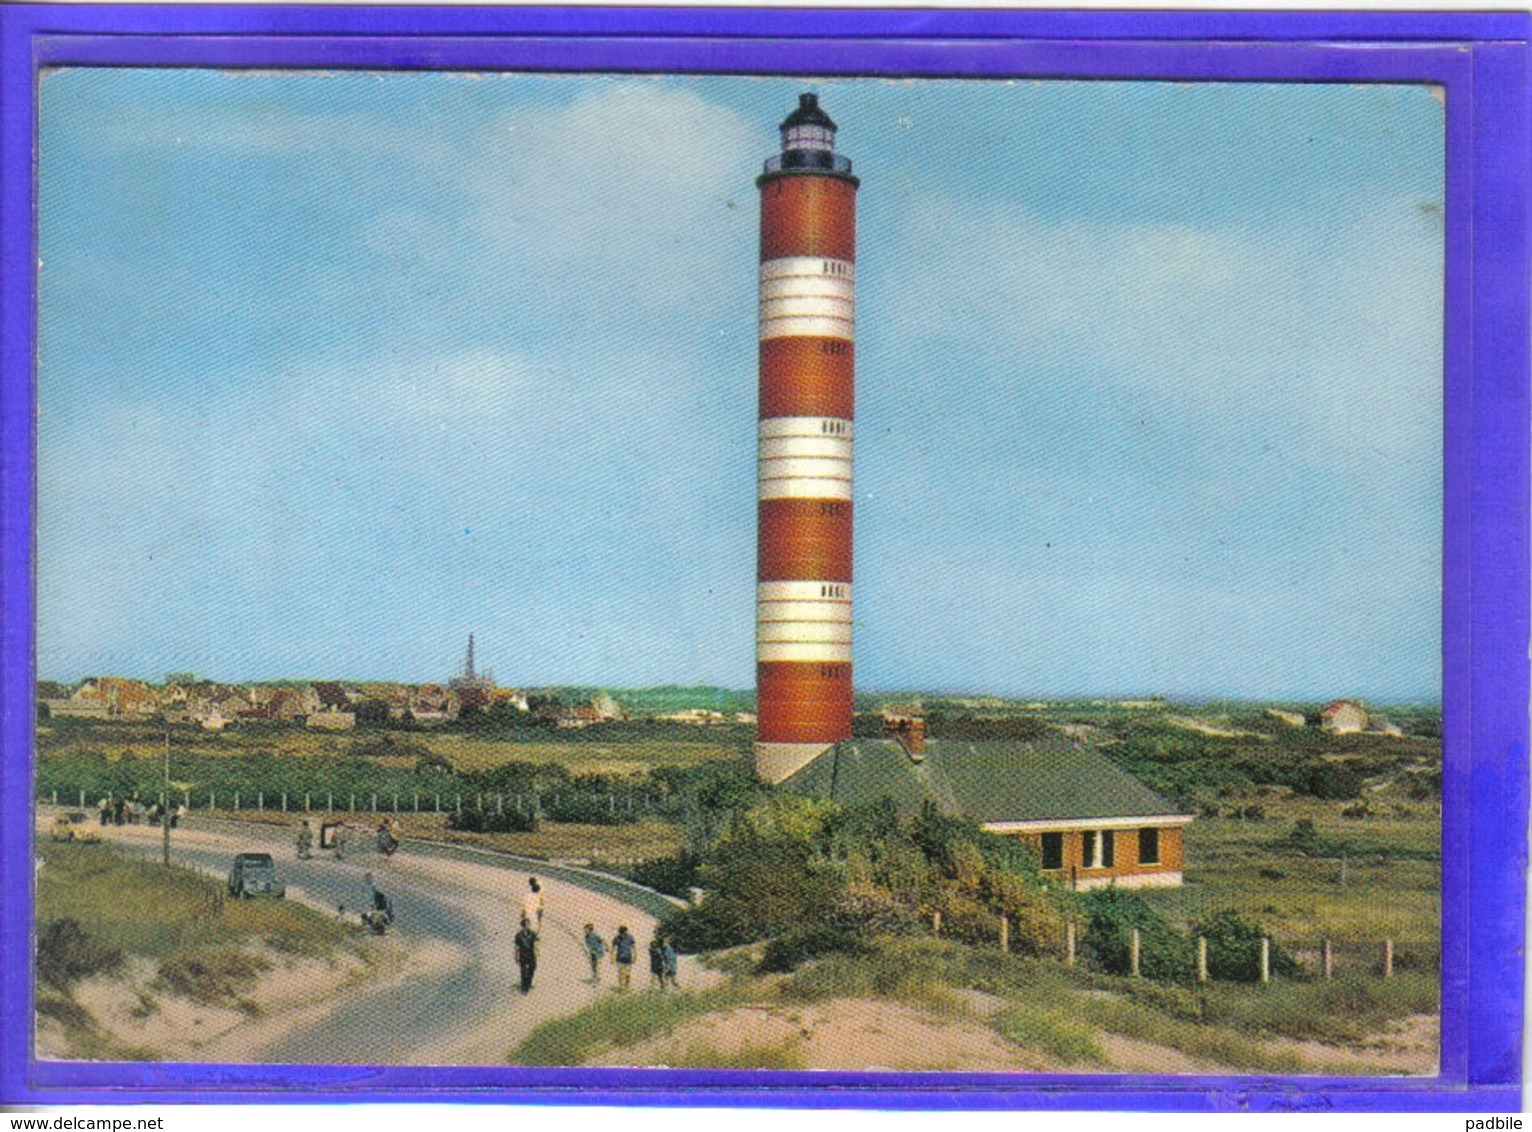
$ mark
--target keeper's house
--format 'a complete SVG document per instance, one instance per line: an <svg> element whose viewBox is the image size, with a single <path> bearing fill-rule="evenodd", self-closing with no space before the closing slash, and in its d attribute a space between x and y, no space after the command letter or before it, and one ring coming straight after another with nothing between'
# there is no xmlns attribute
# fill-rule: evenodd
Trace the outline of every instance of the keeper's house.
<svg viewBox="0 0 1532 1132"><path fill-rule="evenodd" d="M920 726L899 728L899 739L851 740L835 744L781 783L783 789L854 804L890 798L904 813L916 813L929 800L943 813L975 820L988 832L1024 839L1036 850L1045 874L1076 888L1179 886L1183 876L1183 829L1193 820L1091 747L1063 740L1028 743L925 740Z"/></svg>

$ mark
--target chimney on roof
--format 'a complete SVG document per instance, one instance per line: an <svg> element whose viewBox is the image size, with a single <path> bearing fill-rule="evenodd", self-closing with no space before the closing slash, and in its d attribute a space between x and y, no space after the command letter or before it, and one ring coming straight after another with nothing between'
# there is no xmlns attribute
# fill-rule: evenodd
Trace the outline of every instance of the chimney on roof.
<svg viewBox="0 0 1532 1132"><path fill-rule="evenodd" d="M883 718L883 738L897 740L913 762L923 762L926 736L925 720L922 716L900 712L885 711Z"/></svg>

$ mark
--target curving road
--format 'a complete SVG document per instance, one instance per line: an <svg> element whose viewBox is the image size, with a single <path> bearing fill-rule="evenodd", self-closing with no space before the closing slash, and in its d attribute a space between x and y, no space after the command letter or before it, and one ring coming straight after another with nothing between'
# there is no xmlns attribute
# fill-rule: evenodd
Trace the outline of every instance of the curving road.
<svg viewBox="0 0 1532 1132"><path fill-rule="evenodd" d="M410 955L402 974L379 985L358 987L260 1046L246 1059L264 1063L390 1064L433 1065L506 1064L509 1052L540 1023L579 1009L615 990L615 971L608 956L599 984L591 984L583 944L583 924L592 921L607 940L625 923L642 945L634 981L635 992L647 984L646 948L662 901L644 889L620 896L616 887L553 867L536 871L544 890L545 908L538 970L531 994L522 996L511 946L533 862L409 841L390 859L375 852L370 838L355 832L344 862L325 851L304 862L296 859L291 828L192 819L172 834L172 861L223 875L236 851L272 852L291 897L332 911L343 906L349 915L367 905L369 872L395 905L396 925L392 935ZM161 831L141 825L99 830L122 849L159 858ZM682 957L681 982L688 985L704 973ZM587 884L613 888L612 893L592 891Z"/></svg>

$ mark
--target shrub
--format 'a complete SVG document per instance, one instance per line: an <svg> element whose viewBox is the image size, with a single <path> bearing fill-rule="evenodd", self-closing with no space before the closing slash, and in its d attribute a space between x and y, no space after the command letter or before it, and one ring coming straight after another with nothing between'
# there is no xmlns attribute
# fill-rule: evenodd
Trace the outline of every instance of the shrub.
<svg viewBox="0 0 1532 1132"><path fill-rule="evenodd" d="M1211 978L1239 982L1257 982L1260 978L1260 942L1267 933L1259 924L1247 920L1231 909L1224 909L1196 922L1192 934L1206 938L1208 974ZM1269 958L1270 973L1293 978L1299 974L1298 964L1288 952L1274 941L1270 943Z"/></svg>
<svg viewBox="0 0 1532 1132"><path fill-rule="evenodd" d="M536 832L537 820L535 815L521 813L511 808L499 813L468 809L449 813L447 817L447 828L454 831L484 833Z"/></svg>
<svg viewBox="0 0 1532 1132"><path fill-rule="evenodd" d="M1358 797L1363 787L1363 776L1350 766L1322 761L1310 769L1300 792L1322 800L1350 800Z"/></svg>
<svg viewBox="0 0 1532 1132"><path fill-rule="evenodd" d="M854 930L830 925L808 925L772 939L768 942L757 970L758 973L785 973L793 970L804 961L834 954L858 954L867 952L866 945Z"/></svg>
<svg viewBox="0 0 1532 1132"><path fill-rule="evenodd" d="M62 918L47 924L39 934L37 946L37 972L39 980L61 991L67 991L72 984L82 978L114 971L121 967L124 960L122 951L89 935L78 921L71 918Z"/></svg>
<svg viewBox="0 0 1532 1132"><path fill-rule="evenodd" d="M634 881L663 893L682 898L688 897L692 888L699 886L701 858L695 853L684 850L676 856L657 859L645 862L634 869L631 875Z"/></svg>
<svg viewBox="0 0 1532 1132"><path fill-rule="evenodd" d="M549 820L558 823L596 825L617 825L631 822L635 817L625 809L613 806L608 798L589 793L576 792L553 795L542 800L543 815Z"/></svg>
<svg viewBox="0 0 1532 1132"><path fill-rule="evenodd" d="M1098 967L1114 974L1123 975L1131 972L1131 931L1136 928L1140 935L1140 972L1145 978L1177 982L1189 982L1195 975L1195 964L1190 941L1175 930L1138 895L1121 889L1109 888L1091 891L1082 896L1080 902L1088 921L1081 946Z"/></svg>

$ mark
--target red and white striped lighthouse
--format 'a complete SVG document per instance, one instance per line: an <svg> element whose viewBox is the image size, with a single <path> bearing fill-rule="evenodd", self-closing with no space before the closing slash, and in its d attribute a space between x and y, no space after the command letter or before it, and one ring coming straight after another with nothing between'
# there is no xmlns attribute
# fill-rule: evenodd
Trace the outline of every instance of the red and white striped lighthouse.
<svg viewBox="0 0 1532 1132"><path fill-rule="evenodd" d="M769 782L781 781L838 741L852 737L852 457L854 405L854 288L856 179L849 161L834 152L835 125L809 92L781 125L781 152L768 159L757 184L761 192L757 647L758 738L755 749L757 774Z"/></svg>

